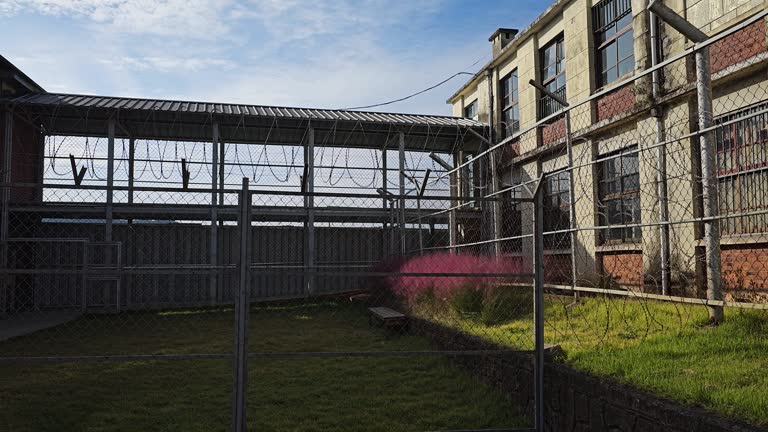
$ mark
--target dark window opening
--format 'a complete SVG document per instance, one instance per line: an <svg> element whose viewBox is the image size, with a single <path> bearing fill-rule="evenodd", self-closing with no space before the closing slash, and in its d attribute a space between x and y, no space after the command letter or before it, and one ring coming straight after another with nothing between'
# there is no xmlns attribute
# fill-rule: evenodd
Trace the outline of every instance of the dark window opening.
<svg viewBox="0 0 768 432"><path fill-rule="evenodd" d="M601 230L601 241L606 244L639 242L641 238L641 227L626 227L621 225L641 224L640 205L639 160L635 145L612 155L608 155L606 160L598 165L599 185L598 189L599 195L598 209L601 226L617 227Z"/></svg>
<svg viewBox="0 0 768 432"><path fill-rule="evenodd" d="M543 223L544 227L544 245L545 249L554 250L565 250L570 248L570 233L566 231L570 229L570 180L568 171L562 171L546 176L544 187ZM554 231L564 231L551 234L545 234Z"/></svg>
<svg viewBox="0 0 768 432"><path fill-rule="evenodd" d="M715 119L715 123L720 124L743 117L751 116L718 128L714 131L717 147L717 168L719 203L720 215L738 214L765 211L768 207L768 114L762 113L754 116L754 113L768 108L768 104L762 104ZM723 235L739 235L763 233L768 232L768 214L755 214L720 219L721 231Z"/></svg>
<svg viewBox="0 0 768 432"><path fill-rule="evenodd" d="M566 78L565 65L564 36L561 34L541 50L541 84L549 91L566 101ZM560 111L564 108L557 102L549 96L543 95L539 100L539 114L540 118L545 118Z"/></svg>
<svg viewBox="0 0 768 432"><path fill-rule="evenodd" d="M501 85L502 129L503 137L507 137L512 135L516 132L520 130L520 118L518 94L518 75L516 69L508 75L501 79Z"/></svg>
<svg viewBox="0 0 768 432"><path fill-rule="evenodd" d="M593 23L597 65L597 77L598 86L602 87L633 71L635 66L633 39L631 0L604 0L592 8Z"/></svg>
<svg viewBox="0 0 768 432"><path fill-rule="evenodd" d="M476 99L464 108L464 117L466 118L470 118L476 120L478 120L479 111L478 108L478 100Z"/></svg>

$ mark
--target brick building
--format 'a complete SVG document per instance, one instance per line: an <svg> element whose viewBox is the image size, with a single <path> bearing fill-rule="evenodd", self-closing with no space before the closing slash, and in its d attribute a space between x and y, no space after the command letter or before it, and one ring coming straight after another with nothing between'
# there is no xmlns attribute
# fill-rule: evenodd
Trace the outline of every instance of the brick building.
<svg viewBox="0 0 768 432"><path fill-rule="evenodd" d="M689 293L704 290L701 169L693 43L647 11L648 0L558 0L524 30L500 28L490 36L493 58L448 100L457 116L474 117L490 126L489 162L497 182L496 192L516 194L519 186L545 175L545 250L548 282L569 283L575 274L578 285L615 286L658 292L666 276L670 293ZM736 298L768 291L768 181L768 41L765 0L663 0L664 4L709 35L716 148L716 162L723 286ZM530 233L531 206L508 204L500 212L500 237L511 240ZM570 103L571 169L568 158L567 119L563 107L528 83L532 79ZM505 254L531 256L525 242L509 240L503 248ZM472 155L459 154L460 162L472 160Z"/></svg>

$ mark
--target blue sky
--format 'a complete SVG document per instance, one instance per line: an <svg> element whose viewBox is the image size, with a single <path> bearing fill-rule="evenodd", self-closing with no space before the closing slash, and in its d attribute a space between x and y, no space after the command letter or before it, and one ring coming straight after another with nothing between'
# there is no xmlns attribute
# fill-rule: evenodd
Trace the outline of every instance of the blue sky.
<svg viewBox="0 0 768 432"><path fill-rule="evenodd" d="M487 37L498 27L524 28L549 5L548 1L519 0L491 1L423 0L0 0L0 52L50 92L60 92L328 108L341 108L371 104L401 97L436 83L459 71L476 71L491 57ZM444 102L468 77L461 76L433 91L410 100L378 109L384 111L450 114L450 107Z"/></svg>

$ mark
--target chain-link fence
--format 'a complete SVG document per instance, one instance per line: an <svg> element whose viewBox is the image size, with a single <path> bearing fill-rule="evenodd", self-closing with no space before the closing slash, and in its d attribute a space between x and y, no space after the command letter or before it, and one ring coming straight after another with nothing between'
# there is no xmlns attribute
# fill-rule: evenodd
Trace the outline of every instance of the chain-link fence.
<svg viewBox="0 0 768 432"><path fill-rule="evenodd" d="M492 257L492 248L441 253L436 249L491 238L485 224L490 206L499 202L459 183L440 163L456 165L455 148L476 148L479 124L420 127L421 116L409 126L340 120L291 123L245 115L163 119L125 108L104 110L20 102L6 106L7 136L3 208L0 373L0 424L11 430L143 429L148 430L360 430L524 430L532 425L534 369L528 359L534 347L533 323L501 338L478 325L533 314L532 273L516 261ZM521 365L520 376L505 376L503 366L512 363ZM503 388L521 385L526 389L514 397ZM480 184L480 175L471 173L462 181Z"/></svg>
<svg viewBox="0 0 768 432"><path fill-rule="evenodd" d="M170 103L145 110L138 101L27 99L5 105L3 174L0 375L0 424L11 430L93 429L286 430L505 430L544 427L544 344L560 345L556 357L578 367L758 421L763 404L738 402L738 387L763 379L745 372L764 362L768 238L765 231L768 153L768 84L764 51L765 11L714 37L691 45L668 30L654 35L648 59L635 59L640 71L573 103L566 90L545 86L536 94L536 126L520 130L519 118L491 129L453 119L322 112L232 106L194 109ZM677 53L661 59L658 48Z"/></svg>

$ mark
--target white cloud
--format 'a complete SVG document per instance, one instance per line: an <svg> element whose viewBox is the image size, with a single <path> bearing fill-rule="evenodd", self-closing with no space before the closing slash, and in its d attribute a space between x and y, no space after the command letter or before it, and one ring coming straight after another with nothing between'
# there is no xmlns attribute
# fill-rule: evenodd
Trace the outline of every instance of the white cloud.
<svg viewBox="0 0 768 432"><path fill-rule="evenodd" d="M11 0L7 7L0 6L0 14L43 14L70 18L67 32L54 28L22 39L5 53L18 59L32 52L45 60L45 64L25 59L18 65L44 87L54 91L276 105L337 108L366 105L393 99L421 90L465 68L489 49L482 38L448 45L451 49L434 49L445 41L413 37L423 35L419 26L433 16L444 0L250 0L246 3L224 0ZM448 114L450 110L444 101L466 77L458 78L435 90L406 102L381 108L390 111Z"/></svg>
<svg viewBox="0 0 768 432"><path fill-rule="evenodd" d="M175 72L179 71L186 72L191 72L214 68L221 70L230 70L236 67L235 63L226 59L222 59L198 57L157 57L153 56L137 57L124 56L113 59L103 59L99 60L100 63L115 69L124 69L138 71Z"/></svg>
<svg viewBox="0 0 768 432"><path fill-rule="evenodd" d="M349 34L353 37L360 34L370 33L372 30L402 22L406 20L414 21L437 10L443 0L398 1L378 0L316 0L309 2L298 0L251 0L250 6L246 9L242 7L237 8L235 14L260 19L267 30L283 40L309 39L324 35L334 35Z"/></svg>
<svg viewBox="0 0 768 432"><path fill-rule="evenodd" d="M126 33L189 37L203 39L208 39L228 33L229 27L226 21L221 19L222 11L232 2L229 0L8 0L0 9L0 14L15 14L26 10L47 15L60 16L67 16L86 19L111 31Z"/></svg>

